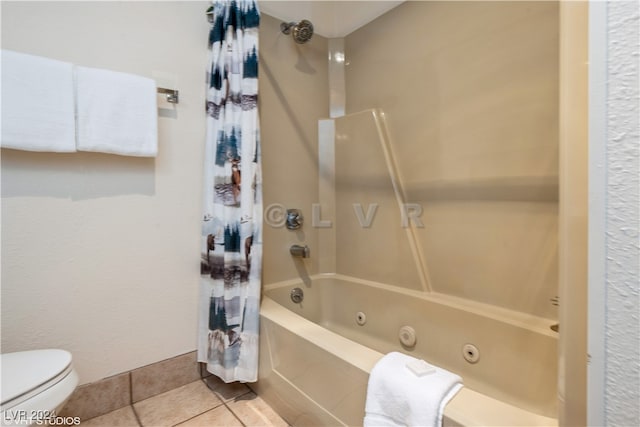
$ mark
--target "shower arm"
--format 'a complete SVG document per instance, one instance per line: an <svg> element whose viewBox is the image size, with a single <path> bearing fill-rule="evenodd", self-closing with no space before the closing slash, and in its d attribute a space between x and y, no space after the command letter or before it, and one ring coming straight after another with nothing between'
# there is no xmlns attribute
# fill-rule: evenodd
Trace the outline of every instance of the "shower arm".
<svg viewBox="0 0 640 427"><path fill-rule="evenodd" d="M288 35L291 33L291 28L297 24L294 22L282 22L280 25L280 29L283 34Z"/></svg>
<svg viewBox="0 0 640 427"><path fill-rule="evenodd" d="M313 24L308 20L304 19L298 22L282 22L280 25L280 29L283 34L287 35L291 35L295 42L299 44L303 44L308 42L313 37L314 29Z"/></svg>

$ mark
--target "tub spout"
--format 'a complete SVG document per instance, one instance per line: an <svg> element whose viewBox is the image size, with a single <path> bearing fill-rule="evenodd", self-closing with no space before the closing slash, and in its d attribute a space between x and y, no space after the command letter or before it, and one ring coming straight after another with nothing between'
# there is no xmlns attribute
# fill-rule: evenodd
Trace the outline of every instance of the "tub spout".
<svg viewBox="0 0 640 427"><path fill-rule="evenodd" d="M299 245L293 245L290 247L290 251L291 255L295 257L308 258L310 257L310 250L308 246L306 245L303 246Z"/></svg>

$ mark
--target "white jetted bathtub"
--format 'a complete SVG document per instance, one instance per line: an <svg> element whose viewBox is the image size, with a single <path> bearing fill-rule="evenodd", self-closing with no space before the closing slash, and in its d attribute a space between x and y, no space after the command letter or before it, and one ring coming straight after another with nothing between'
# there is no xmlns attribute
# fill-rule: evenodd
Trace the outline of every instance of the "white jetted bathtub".
<svg viewBox="0 0 640 427"><path fill-rule="evenodd" d="M557 336L550 328L551 321L439 294L427 294L338 275L317 275L305 281L289 281L265 286L261 309L260 374L256 389L293 426L311 426L362 425L368 375L375 363L387 352L400 351L457 373L463 378L465 386L445 408L444 426L556 426ZM416 336L415 346L404 346L397 335L403 326L411 326ZM289 295L294 288L303 289L304 300L295 304Z"/></svg>

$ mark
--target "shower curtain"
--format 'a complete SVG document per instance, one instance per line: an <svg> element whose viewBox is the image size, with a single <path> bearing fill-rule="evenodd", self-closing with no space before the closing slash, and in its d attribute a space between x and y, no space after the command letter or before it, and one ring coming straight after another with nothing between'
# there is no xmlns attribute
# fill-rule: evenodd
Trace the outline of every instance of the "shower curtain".
<svg viewBox="0 0 640 427"><path fill-rule="evenodd" d="M258 39L259 11L255 0L217 0L212 2L212 22L209 38L209 68L207 74L207 127L204 168L204 202L203 209L198 352L198 360L207 363L207 370L225 381L253 382L257 380L260 289L261 285L262 235L262 200L258 106Z"/></svg>

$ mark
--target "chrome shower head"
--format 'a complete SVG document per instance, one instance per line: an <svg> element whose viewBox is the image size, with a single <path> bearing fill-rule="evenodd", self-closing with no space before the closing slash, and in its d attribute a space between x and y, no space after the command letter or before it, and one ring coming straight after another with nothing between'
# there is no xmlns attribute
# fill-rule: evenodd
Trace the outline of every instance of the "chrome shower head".
<svg viewBox="0 0 640 427"><path fill-rule="evenodd" d="M309 41L312 37L314 32L313 25L310 21L306 20L302 20L297 23L293 22L287 23L283 22L280 26L282 33L287 34L291 34L295 42L299 44L303 44Z"/></svg>
<svg viewBox="0 0 640 427"><path fill-rule="evenodd" d="M306 20L301 20L298 24L293 27L292 34L293 39L296 43L303 44L307 42L312 38L314 31L313 25L310 21Z"/></svg>

